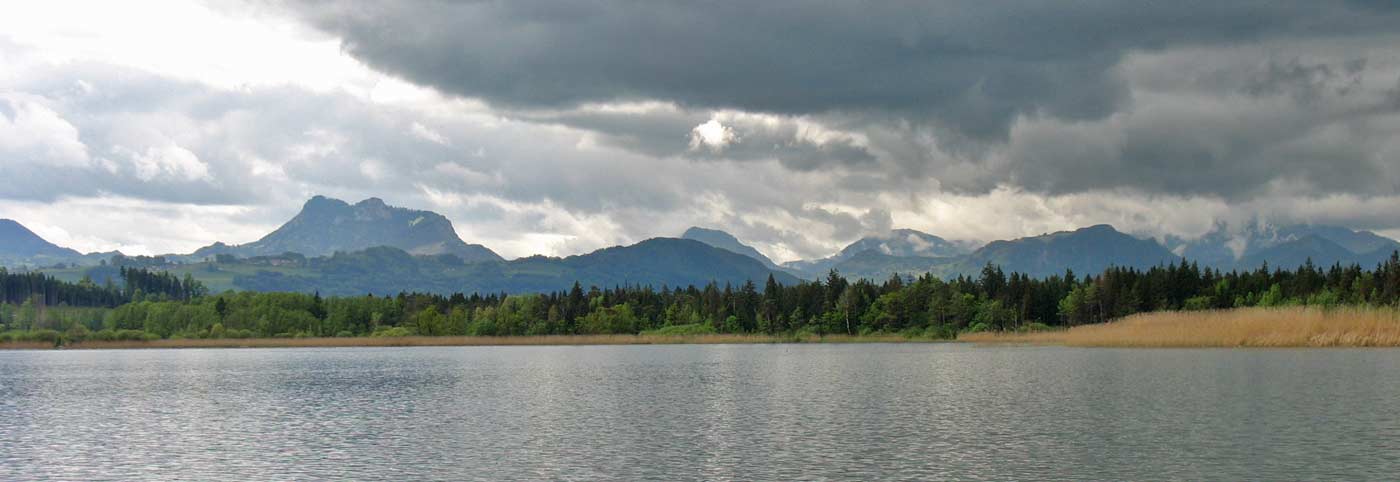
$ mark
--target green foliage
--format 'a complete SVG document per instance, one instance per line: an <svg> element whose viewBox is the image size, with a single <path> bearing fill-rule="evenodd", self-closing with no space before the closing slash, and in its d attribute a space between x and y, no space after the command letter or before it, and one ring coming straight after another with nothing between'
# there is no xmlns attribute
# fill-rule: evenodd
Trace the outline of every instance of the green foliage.
<svg viewBox="0 0 1400 482"><path fill-rule="evenodd" d="M374 332L369 336L374 337L403 337L416 335L413 331L405 327L393 327L391 328L385 328Z"/></svg>
<svg viewBox="0 0 1400 482"><path fill-rule="evenodd" d="M717 333L714 327L708 324L698 323L689 324L665 326L657 329L643 331L642 334L652 335L675 336L691 336L713 334Z"/></svg>
<svg viewBox="0 0 1400 482"><path fill-rule="evenodd" d="M1200 311L1212 309L1214 306L1213 297L1206 295L1201 295L1186 299L1183 305L1182 309L1188 311Z"/></svg>

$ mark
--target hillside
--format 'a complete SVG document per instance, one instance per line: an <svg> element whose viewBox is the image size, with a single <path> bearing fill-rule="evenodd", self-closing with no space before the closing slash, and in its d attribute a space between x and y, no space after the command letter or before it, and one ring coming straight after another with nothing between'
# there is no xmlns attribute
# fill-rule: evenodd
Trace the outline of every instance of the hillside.
<svg viewBox="0 0 1400 482"><path fill-rule="evenodd" d="M1366 231L1326 225L1290 225L1278 226L1255 223L1234 231L1219 226L1197 239L1187 240L1168 238L1168 245L1185 258L1219 269L1255 269L1266 262L1273 267L1297 267L1310 258L1317 265L1326 266L1334 263L1371 265L1388 257L1390 253L1400 248L1400 242Z"/></svg>
<svg viewBox="0 0 1400 482"><path fill-rule="evenodd" d="M770 274L782 284L796 284L798 279L788 274L770 270L754 259L691 240L668 238L655 238L632 245L608 248L587 254L560 258L534 256L510 261L467 263L450 256L414 256L399 249L382 247L312 259L301 269L256 270L254 274L234 276L232 283L240 289L259 291L292 291L342 295L374 294L394 294L401 292L451 293L455 292L508 293L543 292L567 289L576 281L585 286L649 285L653 287L703 285L712 281L722 284L740 285L750 280L761 287ZM201 276L200 270L192 270L197 278Z"/></svg>
<svg viewBox="0 0 1400 482"><path fill-rule="evenodd" d="M1040 277L1062 274L1069 268L1077 273L1098 273L1110 266L1144 268L1177 261L1181 259L1153 240L1140 239L1120 232L1107 225L1097 225L1073 231L1055 233L1006 241L993 242L958 261L945 266L940 272L946 276L977 273L987 264L999 265L1005 272L1018 272Z"/></svg>
<svg viewBox="0 0 1400 482"><path fill-rule="evenodd" d="M809 279L815 279L825 275L829 270L856 256L869 251L873 251L886 257L869 256L857 263L862 273L906 272L905 267L925 263L916 259L900 259L904 258L948 258L967 254L968 250L961 246L937 236L910 229L897 229L883 235L864 237L848 245L835 255L825 258L813 260L802 260L785 263L783 267L798 273ZM875 266L882 260L891 264L888 266ZM857 269L854 265L849 269Z"/></svg>
<svg viewBox="0 0 1400 482"><path fill-rule="evenodd" d="M957 262L959 258L941 258L910 256L893 256L873 249L853 255L831 267L846 277L853 279L861 278L877 281L884 281L896 274L911 276L917 276L938 270L942 266Z"/></svg>
<svg viewBox="0 0 1400 482"><path fill-rule="evenodd" d="M78 260L83 255L75 250L55 245L42 238L21 224L11 219L0 219L0 265L20 264L43 265L61 262L69 262Z"/></svg>
<svg viewBox="0 0 1400 482"><path fill-rule="evenodd" d="M682 234L681 239L688 239L698 241L714 247L750 257L759 261L769 268L778 268L777 264L756 249L743 243L732 235L724 231L695 227L691 227Z"/></svg>

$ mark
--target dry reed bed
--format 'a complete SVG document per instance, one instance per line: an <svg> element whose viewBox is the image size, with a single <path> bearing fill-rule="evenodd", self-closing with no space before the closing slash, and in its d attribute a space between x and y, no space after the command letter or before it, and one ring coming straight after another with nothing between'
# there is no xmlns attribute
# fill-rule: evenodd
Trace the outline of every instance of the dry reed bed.
<svg viewBox="0 0 1400 482"><path fill-rule="evenodd" d="M1080 326L1065 330L1030 333L982 333L961 335L959 341L987 343L1011 343L1050 344L1092 347L1400 347L1400 312L1391 308L1354 307L1327 309L1300 307L1283 308L1248 308L1213 311L1185 312L1157 312L1134 315L1109 323Z"/></svg>
<svg viewBox="0 0 1400 482"><path fill-rule="evenodd" d="M445 336L439 337L417 336L403 337L277 338L229 339L168 339L149 341L86 341L61 347L65 349L135 349L158 348L255 348L330 347L397 347L420 346L484 346L613 345L670 344L751 344L774 343L880 343L917 341L894 335L856 336L837 335L800 337L776 335L714 334L698 335L645 335L560 335L538 336ZM36 342L0 344L0 349L35 349L54 348L51 344Z"/></svg>

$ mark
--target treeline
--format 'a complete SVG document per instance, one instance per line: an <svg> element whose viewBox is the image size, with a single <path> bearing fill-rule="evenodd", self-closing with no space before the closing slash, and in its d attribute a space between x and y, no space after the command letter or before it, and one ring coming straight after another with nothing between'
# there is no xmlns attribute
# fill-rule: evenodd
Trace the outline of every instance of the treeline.
<svg viewBox="0 0 1400 482"><path fill-rule="evenodd" d="M676 330L689 332L855 334L879 332L928 337L952 337L964 331L1033 329L1101 322L1139 312L1295 305L1400 305L1400 256L1399 252L1374 269L1336 265L1324 269L1309 263L1294 270L1217 271L1185 262L1143 270L1115 267L1083 278L1071 272L1041 280L988 265L978 276L943 280L927 275L913 279L894 277L881 283L864 280L849 281L833 270L824 280L784 286L770 278L762 290L754 284L655 289L643 286L584 289L576 283L571 290L532 295L477 294L448 296L406 293L395 296L322 297L314 294L242 292L162 300L146 297L103 312L101 317L79 316L81 326L41 324L47 328L115 336L120 333L146 333L154 337L297 337L301 336L514 335L636 333L653 330ZM41 325L16 319L13 310L0 310L0 322L10 329L26 330Z"/></svg>
<svg viewBox="0 0 1400 482"><path fill-rule="evenodd" d="M200 283L188 275L181 279L168 272L124 267L119 268L117 279L121 280L120 284L114 283L109 276L100 286L87 276L77 283L63 282L41 272L11 273L4 268L0 268L0 303L17 305L27 303L42 307L68 306L73 307L113 307L133 301L146 300L162 300L187 301L207 295L207 289Z"/></svg>

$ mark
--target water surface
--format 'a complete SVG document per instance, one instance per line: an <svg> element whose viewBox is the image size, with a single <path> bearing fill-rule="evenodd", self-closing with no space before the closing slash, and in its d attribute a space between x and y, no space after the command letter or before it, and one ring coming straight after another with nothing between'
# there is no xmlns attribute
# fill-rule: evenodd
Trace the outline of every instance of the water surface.
<svg viewBox="0 0 1400 482"><path fill-rule="evenodd" d="M1400 350L1151 350L1042 347L982 347L954 344L613 346L59 351L0 351L0 479L374 479L775 480L808 479L1291 479L1392 478L1400 467Z"/></svg>

